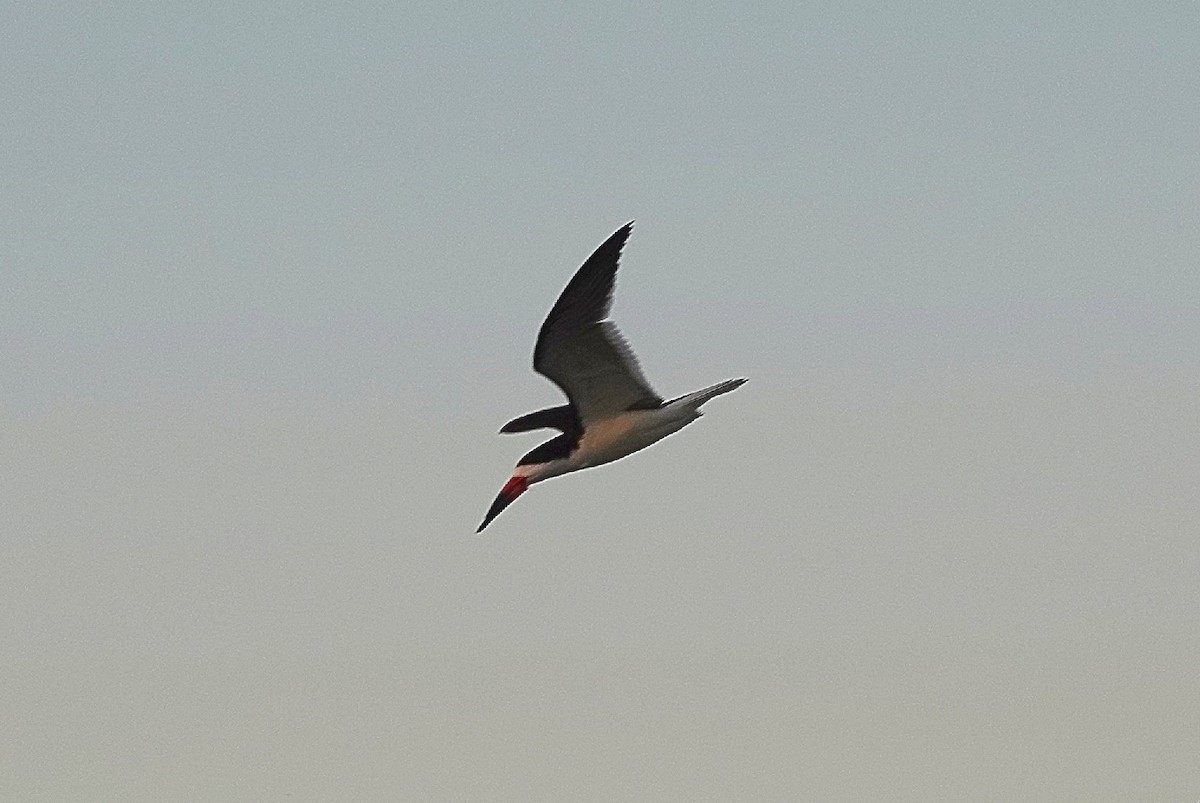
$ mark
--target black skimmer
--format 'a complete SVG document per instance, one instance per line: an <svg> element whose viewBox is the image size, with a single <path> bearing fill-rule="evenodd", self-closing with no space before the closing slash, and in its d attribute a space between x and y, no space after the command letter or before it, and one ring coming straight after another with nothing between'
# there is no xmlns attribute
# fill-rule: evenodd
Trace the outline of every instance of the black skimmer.
<svg viewBox="0 0 1200 803"><path fill-rule="evenodd" d="M608 317L620 254L633 226L632 221L616 231L583 263L553 306L539 332L533 356L533 369L554 382L568 398L568 404L537 411L514 419L503 426L500 433L514 433L546 428L557 429L562 433L522 456L476 532L481 532L502 511L533 484L563 474L608 463L634 453L679 430L701 416L700 407L715 396L732 391L744 383L744 378L728 380L665 402L648 384L630 347Z"/></svg>

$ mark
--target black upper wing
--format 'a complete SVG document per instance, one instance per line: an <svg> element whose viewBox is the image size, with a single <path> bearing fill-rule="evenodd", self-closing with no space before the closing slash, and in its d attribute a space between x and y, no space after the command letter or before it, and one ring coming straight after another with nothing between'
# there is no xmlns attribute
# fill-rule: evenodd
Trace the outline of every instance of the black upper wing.
<svg viewBox="0 0 1200 803"><path fill-rule="evenodd" d="M535 348L533 367L563 389L583 424L605 418L632 408L658 406L663 401L645 379L632 351L613 323L606 320L610 309L620 254L632 228L631 222L616 231L586 260L565 288L541 327Z"/></svg>

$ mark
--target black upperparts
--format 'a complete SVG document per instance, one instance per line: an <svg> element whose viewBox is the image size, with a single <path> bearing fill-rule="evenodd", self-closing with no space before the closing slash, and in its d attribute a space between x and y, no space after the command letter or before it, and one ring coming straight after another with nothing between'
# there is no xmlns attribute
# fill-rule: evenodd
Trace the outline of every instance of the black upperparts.
<svg viewBox="0 0 1200 803"><path fill-rule="evenodd" d="M567 457L577 446L582 435L583 428L575 409L568 404L541 410L521 416L506 424L500 431L504 433L522 432L545 428L559 429L562 434L536 447L525 455L518 461L518 465L538 464Z"/></svg>
<svg viewBox="0 0 1200 803"><path fill-rule="evenodd" d="M556 459L560 459L568 457L578 444L580 436L571 434L562 434L532 449L518 461L517 465L526 465L546 463Z"/></svg>

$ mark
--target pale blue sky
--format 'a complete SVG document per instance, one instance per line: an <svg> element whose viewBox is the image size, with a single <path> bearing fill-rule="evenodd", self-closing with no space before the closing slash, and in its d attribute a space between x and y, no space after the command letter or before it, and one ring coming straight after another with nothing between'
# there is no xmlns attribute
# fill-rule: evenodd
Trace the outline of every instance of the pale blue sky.
<svg viewBox="0 0 1200 803"><path fill-rule="evenodd" d="M1189 4L644 5L367 5L7 4L0 23L0 413L0 656L5 674L0 797L27 800L499 799L1186 800L1200 796L1200 556L1200 193L1200 6ZM516 458L538 441L494 434L512 416L559 401L556 389L528 369L536 327L573 271L599 242L635 218L614 311L659 392L673 396L734 375L752 379L684 433L626 461L536 487L478 537L470 535Z"/></svg>

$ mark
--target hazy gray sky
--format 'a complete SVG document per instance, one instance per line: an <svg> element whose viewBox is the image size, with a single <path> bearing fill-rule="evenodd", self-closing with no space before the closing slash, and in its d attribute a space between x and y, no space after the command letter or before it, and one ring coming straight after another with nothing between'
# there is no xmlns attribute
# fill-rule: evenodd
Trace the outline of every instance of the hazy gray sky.
<svg viewBox="0 0 1200 803"><path fill-rule="evenodd" d="M9 800L1197 800L1200 792L1200 88L1200 8L1196 3L801 5L493 4L249 5L7 3L0 22L0 611L0 797ZM626 251L614 313L660 393L673 396L736 375L752 380L685 432L625 461L537 486L479 536L471 534L514 462L539 436L498 437L502 422L560 398L529 366L536 328L571 274L596 245L629 218L638 222Z"/></svg>

